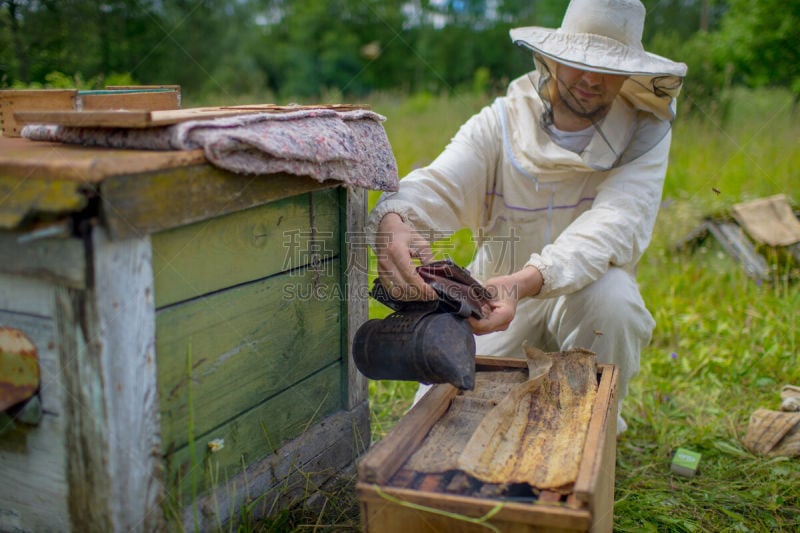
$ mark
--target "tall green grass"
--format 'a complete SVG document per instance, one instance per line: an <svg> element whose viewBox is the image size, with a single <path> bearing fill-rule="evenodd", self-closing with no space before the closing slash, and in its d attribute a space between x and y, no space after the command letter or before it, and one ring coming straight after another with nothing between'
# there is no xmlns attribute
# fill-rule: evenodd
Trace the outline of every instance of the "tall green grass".
<svg viewBox="0 0 800 533"><path fill-rule="evenodd" d="M727 120L699 115L678 118L674 125L672 149L663 202L651 245L639 267L641 291L658 324L651 345L643 352L641 373L633 382L623 411L630 428L618 441L615 499L615 529L622 531L797 531L800 527L800 460L756 457L741 445L751 413L758 407L778 409L781 384L800 384L800 289L797 265L782 258L775 266L771 282L759 284L748 278L740 267L711 240L694 253L677 252L674 245L708 213L721 213L737 202L784 192L797 206L800 165L800 117L791 115L791 95L777 90L737 91ZM372 100L373 108L389 117L385 125L402 175L434 158L468 117L489 101L477 96L393 98L385 95ZM381 439L410 406L416 384L385 381L370 383L373 436ZM691 480L671 474L669 465L672 452L680 445L702 453L700 473ZM438 251L465 265L474 250L468 234L459 234ZM388 310L372 302L371 315L383 316Z"/></svg>

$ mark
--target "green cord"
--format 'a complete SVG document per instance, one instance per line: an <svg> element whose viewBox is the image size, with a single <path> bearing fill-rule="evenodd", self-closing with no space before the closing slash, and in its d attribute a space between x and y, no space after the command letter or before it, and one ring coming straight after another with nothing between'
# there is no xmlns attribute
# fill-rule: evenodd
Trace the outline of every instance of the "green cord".
<svg viewBox="0 0 800 533"><path fill-rule="evenodd" d="M489 529L495 533L500 533L500 529L489 523L487 521L496 515L504 506L503 502L498 503L497 505L480 518L472 518L465 515L450 512L406 501L401 500L386 493L377 485L373 484L372 486L380 497L392 503L408 508L439 515L456 520L481 525Z"/></svg>

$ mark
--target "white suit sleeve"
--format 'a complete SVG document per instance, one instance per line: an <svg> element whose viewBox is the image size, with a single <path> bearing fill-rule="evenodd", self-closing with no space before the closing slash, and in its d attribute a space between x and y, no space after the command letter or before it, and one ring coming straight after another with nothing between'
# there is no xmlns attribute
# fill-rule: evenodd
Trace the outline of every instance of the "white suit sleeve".
<svg viewBox="0 0 800 533"><path fill-rule="evenodd" d="M486 107L464 124L442 153L427 167L415 170L401 180L399 192L384 194L369 216L366 228L369 243L374 246L374 237L379 223L385 214L392 212L396 213L417 230L436 239L444 238L447 234L465 227L475 230L482 221L487 188L494 179L501 147L502 137L496 114L492 107Z"/></svg>
<svg viewBox="0 0 800 533"><path fill-rule="evenodd" d="M637 263L649 244L660 204L671 138L669 132L657 145L637 159L611 171L608 176L599 187L591 209L583 213L568 226L552 244L548 245L538 254L532 254L527 264L537 267L543 275L544 284L538 298L549 298L577 291L604 275L610 266L632 266Z"/></svg>

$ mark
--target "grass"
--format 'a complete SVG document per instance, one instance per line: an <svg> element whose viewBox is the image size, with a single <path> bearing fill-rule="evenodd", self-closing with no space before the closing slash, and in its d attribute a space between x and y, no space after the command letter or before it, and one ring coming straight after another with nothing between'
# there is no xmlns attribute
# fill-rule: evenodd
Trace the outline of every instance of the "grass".
<svg viewBox="0 0 800 533"><path fill-rule="evenodd" d="M797 265L778 260L770 283L757 284L711 240L693 254L676 252L673 245L709 213L719 213L739 201L781 193L797 203L800 126L791 114L791 98L786 92L765 91L736 93L730 115L724 122L714 117L679 117L674 126L672 151L663 203L651 245L639 267L639 279L643 295L658 324L652 342L642 355L641 373L633 382L623 410L630 428L618 441L615 499L615 529L621 531L797 531L800 527L800 464L796 459L755 457L741 445L751 413L758 408L778 409L781 384L800 384L800 289ZM435 158L462 122L488 101L476 96L450 97L424 96L409 100L377 98L372 105L390 119L384 124L396 154L401 175ZM384 381L370 383L373 434L376 441L384 436L408 408L417 384ZM699 476L689 479L670 474L670 456L679 445L702 453ZM468 235L461 235L438 249L464 265L473 251ZM387 311L372 303L371 315L382 316Z"/></svg>

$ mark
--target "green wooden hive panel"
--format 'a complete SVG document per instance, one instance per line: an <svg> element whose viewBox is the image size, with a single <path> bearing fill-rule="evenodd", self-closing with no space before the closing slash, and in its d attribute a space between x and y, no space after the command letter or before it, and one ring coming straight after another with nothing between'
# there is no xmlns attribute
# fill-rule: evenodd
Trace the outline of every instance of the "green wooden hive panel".
<svg viewBox="0 0 800 533"><path fill-rule="evenodd" d="M152 236L155 298L157 308L309 264L312 259L312 252L317 252L323 259L338 256L340 248L339 221L339 193L335 188L291 197L264 205L212 219L157 233Z"/></svg>
<svg viewBox="0 0 800 533"><path fill-rule="evenodd" d="M216 487L224 491L224 481L243 471L243 466L251 465L273 453L289 440L298 436L307 429L341 408L340 398L343 375L341 364L337 362L328 366L289 389L269 399L230 421L207 432L196 431L192 445L183 446L166 457L169 497L182 507L190 501L193 490L199 492ZM195 423L203 417L202 411L194 410ZM222 445L216 452L212 451L212 441Z"/></svg>
<svg viewBox="0 0 800 533"><path fill-rule="evenodd" d="M278 275L160 310L156 318L158 384L162 416L162 440L165 451L187 443L189 373L187 365L187 354L191 346L192 361L191 378L196 432L202 433L223 423L264 400L289 388L316 371L342 358L342 306L339 291L340 268L339 259L322 264L319 271L307 269Z"/></svg>

